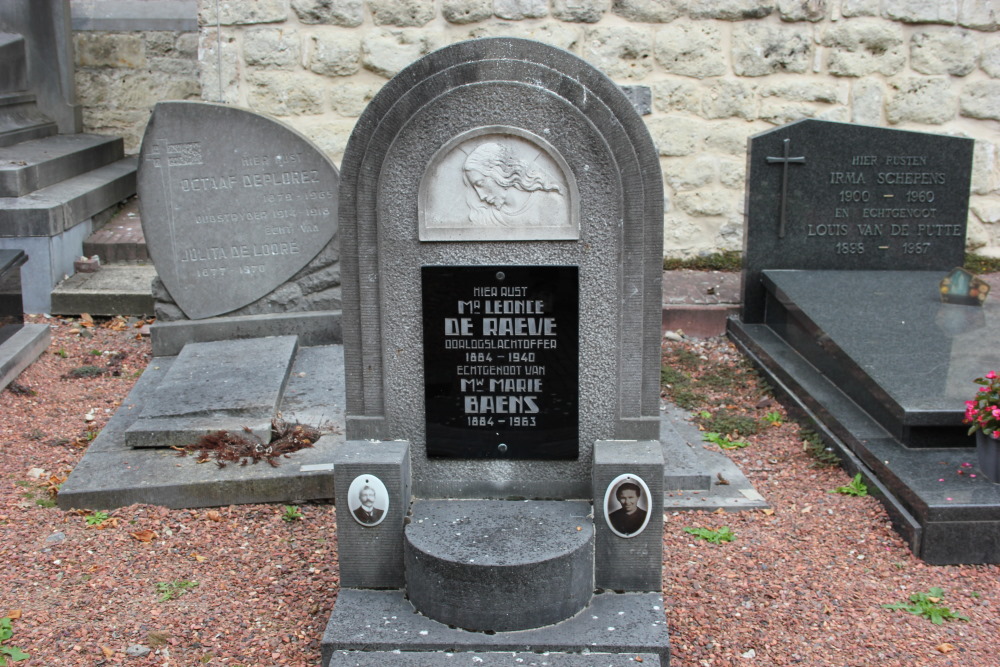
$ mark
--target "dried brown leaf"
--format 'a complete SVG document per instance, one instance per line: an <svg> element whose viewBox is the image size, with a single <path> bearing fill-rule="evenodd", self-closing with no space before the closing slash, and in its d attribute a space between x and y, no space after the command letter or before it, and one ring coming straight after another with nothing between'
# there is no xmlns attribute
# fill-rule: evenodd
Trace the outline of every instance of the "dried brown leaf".
<svg viewBox="0 0 1000 667"><path fill-rule="evenodd" d="M130 534L133 538L141 542L150 543L159 536L154 531L147 529L131 533Z"/></svg>

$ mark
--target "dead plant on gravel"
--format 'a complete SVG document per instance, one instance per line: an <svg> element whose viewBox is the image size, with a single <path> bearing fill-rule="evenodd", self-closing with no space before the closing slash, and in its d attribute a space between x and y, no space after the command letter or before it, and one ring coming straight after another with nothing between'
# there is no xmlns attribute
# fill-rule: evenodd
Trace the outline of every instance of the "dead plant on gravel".
<svg viewBox="0 0 1000 667"><path fill-rule="evenodd" d="M201 436L195 443L184 447L173 447L179 452L178 456L186 456L190 453L197 453L197 462L202 463L213 459L219 468L224 468L230 463L239 463L240 467L251 463L255 464L263 460L273 467L279 467L278 459L283 456L287 458L292 453L311 446L323 434L319 429L300 423L289 423L279 418L274 418L271 423L272 431L270 442L264 443L246 426L242 433L221 430Z"/></svg>

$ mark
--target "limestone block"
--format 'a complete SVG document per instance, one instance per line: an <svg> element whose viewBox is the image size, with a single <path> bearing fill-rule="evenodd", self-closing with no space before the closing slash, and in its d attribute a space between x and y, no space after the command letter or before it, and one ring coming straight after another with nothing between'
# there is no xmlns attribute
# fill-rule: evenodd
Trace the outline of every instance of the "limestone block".
<svg viewBox="0 0 1000 667"><path fill-rule="evenodd" d="M807 21L816 22L824 20L828 16L829 5L832 0L778 0L777 7L780 16L783 21Z"/></svg>
<svg viewBox="0 0 1000 667"><path fill-rule="evenodd" d="M435 15L434 3L430 3L425 0L368 0L368 4L375 25L386 25L400 27L420 27L431 21Z"/></svg>
<svg viewBox="0 0 1000 667"><path fill-rule="evenodd" d="M1000 28L1000 11L995 0L959 0L958 22L961 26L978 30L993 32Z"/></svg>
<svg viewBox="0 0 1000 667"><path fill-rule="evenodd" d="M833 107L826 109L821 109L816 112L813 117L820 120L824 120L836 122L850 122L850 111L845 107Z"/></svg>
<svg viewBox="0 0 1000 667"><path fill-rule="evenodd" d="M112 85L116 79L111 72L103 69L99 70L93 69L77 69L74 74L74 80L76 87L77 98L85 114L94 107L111 107L114 103Z"/></svg>
<svg viewBox="0 0 1000 667"><path fill-rule="evenodd" d="M960 99L960 111L963 116L981 119L1000 120L1000 81L991 80L966 84L963 88Z"/></svg>
<svg viewBox="0 0 1000 667"><path fill-rule="evenodd" d="M203 29L201 33L198 60L202 85L202 98L208 101L236 104L240 101L238 77L239 65L238 45L235 36L223 30L220 40L218 33L212 29Z"/></svg>
<svg viewBox="0 0 1000 667"><path fill-rule="evenodd" d="M928 29L915 33L911 38L910 47L911 67L920 73L932 75L943 74L965 76L974 70L978 61L979 51L977 40L969 31L957 29Z"/></svg>
<svg viewBox="0 0 1000 667"><path fill-rule="evenodd" d="M898 80L892 81L890 85L895 90L888 102L886 110L887 121L894 124L906 121L933 124L941 124L956 117L957 100L947 77L908 77Z"/></svg>
<svg viewBox="0 0 1000 667"><path fill-rule="evenodd" d="M349 81L336 85L330 89L330 103L333 110L345 117L358 117L381 88L381 84L371 83L356 83Z"/></svg>
<svg viewBox="0 0 1000 667"><path fill-rule="evenodd" d="M651 84L654 109L661 112L682 111L696 113L701 107L701 87L697 83L683 79L672 79Z"/></svg>
<svg viewBox="0 0 1000 667"><path fill-rule="evenodd" d="M1000 201L993 199L973 197L970 203L970 209L981 222L988 224L994 224L1000 222Z"/></svg>
<svg viewBox="0 0 1000 667"><path fill-rule="evenodd" d="M282 22L288 18L288 14L286 0L257 0L250 2L243 0L221 0L217 3L213 2L201 2L199 9L199 25L205 26L226 25L238 25Z"/></svg>
<svg viewBox="0 0 1000 667"><path fill-rule="evenodd" d="M743 234L744 228L742 216L730 215L719 227L717 231L718 236L717 247L721 250L742 250Z"/></svg>
<svg viewBox="0 0 1000 667"><path fill-rule="evenodd" d="M690 155L700 148L704 138L704 129L703 124L691 119L678 116L663 116L651 118L647 123L650 134L661 156L679 156Z"/></svg>
<svg viewBox="0 0 1000 667"><path fill-rule="evenodd" d="M846 18L864 16L877 16L879 13L879 6L880 0L841 0L841 6L840 11L842 16Z"/></svg>
<svg viewBox="0 0 1000 667"><path fill-rule="evenodd" d="M82 116L84 132L119 136L123 137L125 153L131 155L138 154L144 130L149 118L149 109L109 109L99 104L95 105L84 105Z"/></svg>
<svg viewBox="0 0 1000 667"><path fill-rule="evenodd" d="M436 49L438 35L427 31L413 30L393 30L381 29L366 34L361 41L361 54L363 67L388 79L422 56Z"/></svg>
<svg viewBox="0 0 1000 667"><path fill-rule="evenodd" d="M732 21L740 21L748 19L758 19L770 15L775 9L775 0L699 0L689 5L689 16L694 19L716 19Z"/></svg>
<svg viewBox="0 0 1000 667"><path fill-rule="evenodd" d="M864 78L856 81L852 87L852 122L869 125L882 125L882 111L884 103L884 91L879 81L873 78Z"/></svg>
<svg viewBox="0 0 1000 667"><path fill-rule="evenodd" d="M339 165L347 143L356 121L352 119L346 119L332 118L324 116L293 116L282 120L287 123L306 136L324 152L328 155L335 164Z"/></svg>
<svg viewBox="0 0 1000 667"><path fill-rule="evenodd" d="M716 180L719 166L718 158L708 155L701 155L689 161L673 161L664 172L665 181L674 192L680 192L694 190L710 184Z"/></svg>
<svg viewBox="0 0 1000 667"><path fill-rule="evenodd" d="M747 22L734 27L732 41L732 56L734 72L741 76L762 76L784 72L802 73L808 71L812 61L813 43L810 29L790 26L781 26Z"/></svg>
<svg viewBox="0 0 1000 667"><path fill-rule="evenodd" d="M907 23L931 23L954 24L957 20L957 2L943 2L939 0L883 0L882 13L887 18Z"/></svg>
<svg viewBox="0 0 1000 667"><path fill-rule="evenodd" d="M144 42L147 57L162 57L174 55L175 45L178 33L167 31L145 31L141 36ZM76 38L80 33L77 33L73 36ZM193 35L196 33L183 33Z"/></svg>
<svg viewBox="0 0 1000 667"><path fill-rule="evenodd" d="M593 23L600 21L603 16L610 8L611 0L552 0L552 15L562 21L572 22Z"/></svg>
<svg viewBox="0 0 1000 667"><path fill-rule="evenodd" d="M756 119L757 107L755 94L756 87L745 82L734 80L720 80L711 84L702 96L702 104L700 115L708 119L717 119L738 117L750 120Z"/></svg>
<svg viewBox="0 0 1000 667"><path fill-rule="evenodd" d="M493 11L496 16L503 19L512 20L521 20L527 18L545 18L548 14L548 0L493 0Z"/></svg>
<svg viewBox="0 0 1000 667"><path fill-rule="evenodd" d="M494 22L477 27L469 32L469 38L500 37L519 37L538 41L567 50L574 50L581 39L581 28L563 23L544 23L539 25L499 22Z"/></svg>
<svg viewBox="0 0 1000 667"><path fill-rule="evenodd" d="M312 47L309 60L309 69L313 72L327 76L349 76L358 72L360 68L361 40L353 33L346 31L325 31L312 36Z"/></svg>
<svg viewBox="0 0 1000 667"><path fill-rule="evenodd" d="M300 72L268 71L257 71L247 77L248 88L247 93L247 101L250 109L257 112L279 116L318 114L323 112L322 90L316 84L317 80L311 74Z"/></svg>
<svg viewBox="0 0 1000 667"><path fill-rule="evenodd" d="M858 19L832 27L824 34L821 43L830 49L827 65L830 73L836 76L849 76L858 77L879 73L889 76L900 72L905 64L905 55L903 47L903 35L901 27L880 21L867 19Z"/></svg>
<svg viewBox="0 0 1000 667"><path fill-rule="evenodd" d="M980 139L975 141L973 156L973 166L971 182L971 190L973 194L982 195L987 195L1000 192L1000 148L994 143Z"/></svg>
<svg viewBox="0 0 1000 667"><path fill-rule="evenodd" d="M773 100L761 102L759 114L760 118L776 125L780 125L808 118L818 117L820 110L817 106L806 103L790 103L786 101Z"/></svg>
<svg viewBox="0 0 1000 667"><path fill-rule="evenodd" d="M847 98L845 89L835 82L828 82L820 80L805 80L797 81L793 80L776 83L771 83L760 88L760 97L778 97L789 101L808 102L818 102L830 104L847 104Z"/></svg>
<svg viewBox="0 0 1000 667"><path fill-rule="evenodd" d="M301 46L299 33L293 29L265 27L247 30L244 36L243 43L244 59L247 65L266 68L290 70L298 68L301 61Z"/></svg>
<svg viewBox="0 0 1000 667"><path fill-rule="evenodd" d="M746 165L745 161L740 161L724 159L719 161L719 182L725 187L736 190L744 191L745 185L745 171Z"/></svg>
<svg viewBox="0 0 1000 667"><path fill-rule="evenodd" d="M706 137L706 144L709 150L731 155L745 157L747 149L747 137L770 127L763 123L750 123L738 121L725 121L718 123L713 123Z"/></svg>
<svg viewBox="0 0 1000 667"><path fill-rule="evenodd" d="M653 41L648 32L628 27L599 27L586 30L583 44L582 57L613 79L627 79L636 80L644 78L653 68Z"/></svg>
<svg viewBox="0 0 1000 667"><path fill-rule="evenodd" d="M491 18L493 14L493 0L443 0L441 12L447 21L454 24L467 24L482 21Z"/></svg>
<svg viewBox="0 0 1000 667"><path fill-rule="evenodd" d="M708 221L704 219L696 220L682 214L673 214L664 216L664 256L689 257L695 256L701 251L714 251L713 234L707 232L703 225Z"/></svg>
<svg viewBox="0 0 1000 667"><path fill-rule="evenodd" d="M169 55L196 59L198 54L199 42L199 32L178 33L174 46L174 52Z"/></svg>
<svg viewBox="0 0 1000 667"><path fill-rule="evenodd" d="M1000 44L995 45L987 48L983 51L980 61L980 66L986 74L993 78L1000 78Z"/></svg>
<svg viewBox="0 0 1000 667"><path fill-rule="evenodd" d="M77 32L73 33L76 64L79 67L141 68L146 66L146 47L141 34L129 33Z"/></svg>
<svg viewBox="0 0 1000 667"><path fill-rule="evenodd" d="M614 0L612 4L612 12L630 21L652 23L664 23L672 21L680 16L685 4L682 0Z"/></svg>
<svg viewBox="0 0 1000 667"><path fill-rule="evenodd" d="M725 73L727 68L724 54L722 50L722 36L718 28L708 23L692 23L686 22L667 26L657 31L655 38L655 56L657 61L667 72L701 79L706 77L719 76Z"/></svg>
<svg viewBox="0 0 1000 667"><path fill-rule="evenodd" d="M162 73L180 77L186 77L192 80L200 86L198 79L199 75L199 68L196 59L166 58L150 58L148 61L148 67L149 71Z"/></svg>
<svg viewBox="0 0 1000 667"><path fill-rule="evenodd" d="M356 27L362 24L364 16L362 0L291 0L291 7L301 22L307 24L327 24L345 27Z"/></svg>

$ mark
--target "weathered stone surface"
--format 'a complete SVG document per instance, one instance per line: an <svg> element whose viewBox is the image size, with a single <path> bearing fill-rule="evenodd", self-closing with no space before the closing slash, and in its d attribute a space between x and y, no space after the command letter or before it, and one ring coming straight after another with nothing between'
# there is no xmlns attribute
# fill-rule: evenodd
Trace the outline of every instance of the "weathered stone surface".
<svg viewBox="0 0 1000 667"><path fill-rule="evenodd" d="M200 103L168 102L157 104L145 135L140 159L139 186L143 232L158 275L174 300L190 319L201 319L235 311L264 297L301 272L324 251L336 232L337 169L304 138L274 120L232 107ZM296 295L282 292L277 298L291 303ZM323 267L332 263L324 258Z"/></svg>
<svg viewBox="0 0 1000 667"><path fill-rule="evenodd" d="M993 78L1000 78L1000 44L991 47L987 47L983 52L980 61L980 66L986 74Z"/></svg>
<svg viewBox="0 0 1000 667"><path fill-rule="evenodd" d="M378 83L363 83L345 82L329 89L331 108L342 116L355 117L359 116L381 87Z"/></svg>
<svg viewBox="0 0 1000 667"><path fill-rule="evenodd" d="M362 65L369 70L389 79L412 62L432 51L438 46L436 39L440 36L433 33L415 30L393 30L384 29L364 35L361 42Z"/></svg>
<svg viewBox="0 0 1000 667"><path fill-rule="evenodd" d="M364 16L362 0L291 0L291 7L301 22L307 24L327 24L345 27L356 27L362 24Z"/></svg>
<svg viewBox="0 0 1000 667"><path fill-rule="evenodd" d="M441 11L444 18L449 22L455 24L467 24L482 21L491 18L493 14L493 0L443 0Z"/></svg>
<svg viewBox="0 0 1000 667"><path fill-rule="evenodd" d="M293 116L282 119L300 132L311 139L314 144L336 164L339 163L351 132L354 126L355 120L351 119L331 118L324 116Z"/></svg>
<svg viewBox="0 0 1000 667"><path fill-rule="evenodd" d="M695 152L703 141L703 135L706 131L703 124L688 118L677 116L665 116L649 119L647 126L660 155L669 157L689 155Z"/></svg>
<svg viewBox="0 0 1000 667"><path fill-rule="evenodd" d="M510 37L516 37L530 39L571 51L582 41L582 28L578 25L555 22L547 22L536 26L529 23L515 23L493 22L476 27L469 32L469 38Z"/></svg>
<svg viewBox="0 0 1000 667"><path fill-rule="evenodd" d="M674 201L678 208L694 216L714 216L723 215L733 210L734 203L740 199L740 194L717 188L707 188L689 192L682 192L675 195Z"/></svg>
<svg viewBox="0 0 1000 667"><path fill-rule="evenodd" d="M953 29L928 29L916 33L912 36L910 45L911 67L920 73L932 75L946 74L965 76L974 70L978 61L979 49L977 40L969 31Z"/></svg>
<svg viewBox="0 0 1000 667"><path fill-rule="evenodd" d="M878 16L880 0L841 0L841 6L840 10L843 17L863 17Z"/></svg>
<svg viewBox="0 0 1000 667"><path fill-rule="evenodd" d="M670 25L657 31L655 38L655 56L658 63L669 73L699 78L719 76L726 72L726 60L722 48L723 38L718 28L708 23L686 23Z"/></svg>
<svg viewBox="0 0 1000 667"><path fill-rule="evenodd" d="M981 119L1000 120L1000 81L982 81L984 82L969 83L964 85L960 99L960 109L963 116Z"/></svg>
<svg viewBox="0 0 1000 667"><path fill-rule="evenodd" d="M708 119L717 119L737 117L749 120L756 118L757 108L755 93L755 86L738 80L721 80L713 83L703 95L700 115Z"/></svg>
<svg viewBox="0 0 1000 667"><path fill-rule="evenodd" d="M435 17L435 8L433 3L428 3L423 0L368 0L368 4L375 25L384 25L400 27L419 27L425 25Z"/></svg>
<svg viewBox="0 0 1000 667"><path fill-rule="evenodd" d="M883 0L882 9L884 17L907 23L933 23L952 24L956 23L958 6L956 2L942 2L938 0Z"/></svg>
<svg viewBox="0 0 1000 667"><path fill-rule="evenodd" d="M775 125L781 125L804 119L817 117L820 111L816 106L804 103L789 103L785 101L772 101L761 102L759 117Z"/></svg>
<svg viewBox="0 0 1000 667"><path fill-rule="evenodd" d="M548 16L548 0L493 0L493 10L495 15L500 18L510 20L521 20L527 18L543 18Z"/></svg>
<svg viewBox="0 0 1000 667"><path fill-rule="evenodd" d="M824 34L821 44L830 48L827 65L831 74L838 76L866 76L877 72L888 76L900 72L905 64L905 55L903 47L903 36L901 27L874 20L861 19L833 27Z"/></svg>
<svg viewBox="0 0 1000 667"><path fill-rule="evenodd" d="M789 101L812 102L818 102L830 104L846 104L847 100L846 89L834 82L814 81L788 81L780 83L773 83L761 87L760 94L762 98L771 97L778 97Z"/></svg>
<svg viewBox="0 0 1000 667"><path fill-rule="evenodd" d="M762 18L772 13L776 3L772 0L700 0L689 5L689 16L694 19L717 19L733 21Z"/></svg>
<svg viewBox="0 0 1000 667"><path fill-rule="evenodd" d="M235 0L227 0L219 3L209 2L199 3L199 24L204 26L225 25L235 25L280 22L286 20L288 16L286 0L258 0L254 2L247 2Z"/></svg>
<svg viewBox="0 0 1000 667"><path fill-rule="evenodd" d="M309 69L315 73L327 76L349 76L358 72L361 66L361 40L354 34L346 31L340 32L325 31L312 37L312 46L309 62Z"/></svg>
<svg viewBox="0 0 1000 667"><path fill-rule="evenodd" d="M665 172L665 182L676 192L695 190L711 183L716 179L718 168L718 159L709 155L700 155L692 160L678 162L669 166Z"/></svg>
<svg viewBox="0 0 1000 667"><path fill-rule="evenodd" d="M1000 15L995 0L960 0L958 22L961 26L978 30L994 32L1000 28Z"/></svg>
<svg viewBox="0 0 1000 667"><path fill-rule="evenodd" d="M290 70L298 68L301 62L301 42L298 31L292 29L264 27L247 30L243 41L244 61L251 66L274 69Z"/></svg>
<svg viewBox="0 0 1000 667"><path fill-rule="evenodd" d="M323 111L323 91L316 86L316 79L309 74L300 72L260 71L248 76L247 102L251 109L258 112L279 116L317 114Z"/></svg>
<svg viewBox="0 0 1000 667"><path fill-rule="evenodd" d="M813 42L810 29L790 26L779 26L762 23L745 23L734 26L732 44L733 71L740 76L763 76L776 73L787 72L803 73L807 71L812 62Z"/></svg>
<svg viewBox="0 0 1000 667"><path fill-rule="evenodd" d="M75 32L74 37L74 48L77 67L141 68L146 66L146 50L144 41L140 35L124 33L112 34L85 32Z"/></svg>
<svg viewBox="0 0 1000 667"><path fill-rule="evenodd" d="M667 23L679 17L684 7L684 0L614 0L612 4L612 12L630 21L653 23Z"/></svg>
<svg viewBox="0 0 1000 667"><path fill-rule="evenodd" d="M679 79L671 79L663 81L659 81L651 85L654 109L661 112L684 111L695 113L700 108L701 88L699 84L691 81Z"/></svg>
<svg viewBox="0 0 1000 667"><path fill-rule="evenodd" d="M198 59L203 89L202 93L204 98L212 101L236 104L240 99L238 78L239 74L239 46L234 36L224 30L220 40L216 31L211 29L201 30L201 37L199 50L203 57Z"/></svg>
<svg viewBox="0 0 1000 667"><path fill-rule="evenodd" d="M747 148L747 138L753 134L764 129L766 125L762 123L753 123L726 121L718 123L714 123L706 137L706 145L711 150L731 155L744 156Z"/></svg>
<svg viewBox="0 0 1000 667"><path fill-rule="evenodd" d="M600 21L603 16L610 8L611 0L552 0L552 15L562 21L572 22L593 23Z"/></svg>
<svg viewBox="0 0 1000 667"><path fill-rule="evenodd" d="M884 101L884 91L880 82L873 78L864 78L856 81L852 87L852 122L869 125L880 125L882 121L882 113Z"/></svg>
<svg viewBox="0 0 1000 667"><path fill-rule="evenodd" d="M909 77L891 82L891 86L896 92L892 94L887 104L886 115L889 122L893 124L906 121L933 124L941 124L956 117L957 97L951 87L949 80L944 77Z"/></svg>
<svg viewBox="0 0 1000 667"><path fill-rule="evenodd" d="M1000 222L1000 202L992 199L976 199L970 205L970 209L981 222L988 224L994 224Z"/></svg>
<svg viewBox="0 0 1000 667"><path fill-rule="evenodd" d="M827 17L829 9L830 0L778 0L777 7L779 13L782 20L787 21L809 21L816 22L821 21Z"/></svg>
<svg viewBox="0 0 1000 667"><path fill-rule="evenodd" d="M582 57L613 79L643 79L653 68L653 41L649 33L628 27L600 27L586 30L584 39Z"/></svg>
<svg viewBox="0 0 1000 667"><path fill-rule="evenodd" d="M719 182L725 187L737 190L743 191L745 183L745 161L737 161L725 159L719 161ZM742 230L742 223L740 227Z"/></svg>
<svg viewBox="0 0 1000 667"><path fill-rule="evenodd" d="M1000 191L1000 148L995 143L983 140L976 140L974 150L972 180L971 189L974 195L989 195Z"/></svg>

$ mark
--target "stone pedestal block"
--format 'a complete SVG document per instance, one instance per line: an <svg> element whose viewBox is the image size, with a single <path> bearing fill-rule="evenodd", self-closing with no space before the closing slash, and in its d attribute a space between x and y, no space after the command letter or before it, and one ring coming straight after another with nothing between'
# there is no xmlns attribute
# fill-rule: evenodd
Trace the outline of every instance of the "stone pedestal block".
<svg viewBox="0 0 1000 667"><path fill-rule="evenodd" d="M593 482L594 516L596 546L595 557L595 581L598 588L620 591L659 591L661 587L663 491L664 465L661 444L657 441L597 441L594 451ZM622 484L635 484L641 489L638 499L639 512L646 511L645 524L621 528L622 524L615 514L622 505L615 497Z"/></svg>

